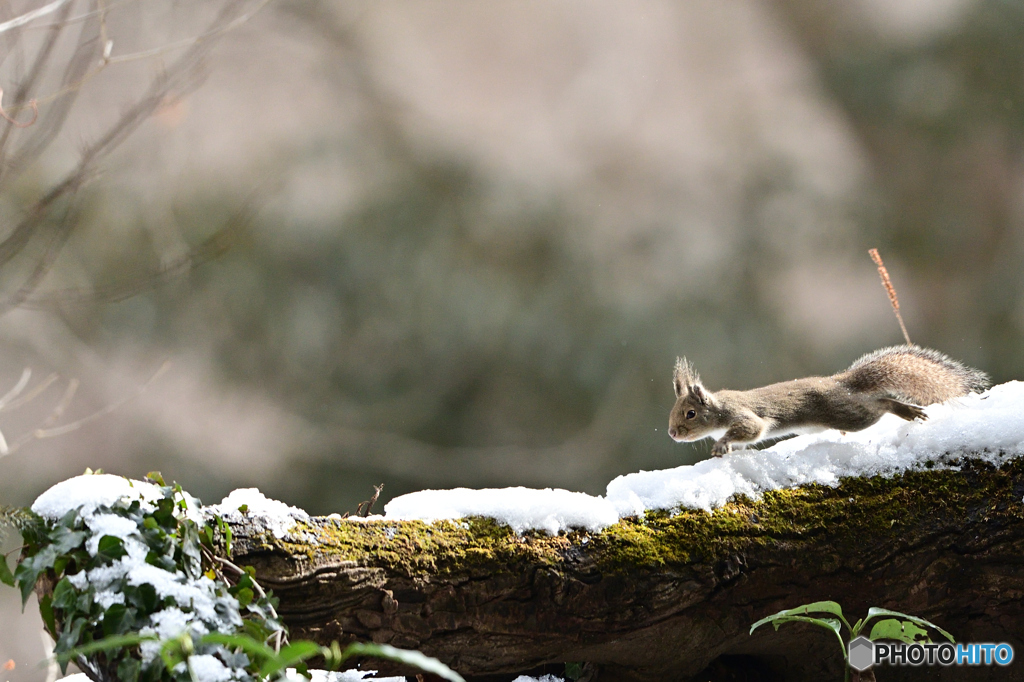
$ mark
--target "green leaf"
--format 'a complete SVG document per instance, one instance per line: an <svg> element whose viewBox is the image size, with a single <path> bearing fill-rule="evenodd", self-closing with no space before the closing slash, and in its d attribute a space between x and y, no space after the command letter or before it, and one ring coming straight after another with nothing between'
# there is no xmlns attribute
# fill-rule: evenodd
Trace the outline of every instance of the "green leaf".
<svg viewBox="0 0 1024 682"><path fill-rule="evenodd" d="M356 656L372 657L399 662L404 664L438 676L451 682L465 682L463 677L436 659L425 655L420 652L400 649L385 644L363 643L352 643L342 652L341 661Z"/></svg>
<svg viewBox="0 0 1024 682"><path fill-rule="evenodd" d="M577 662L565 663L565 677L574 681L579 679L583 674L583 667L581 663Z"/></svg>
<svg viewBox="0 0 1024 682"><path fill-rule="evenodd" d="M800 622L807 623L828 629L834 632L844 653L844 658L848 655L845 643L841 635L841 624L839 620L831 618L816 618L808 616L798 615L791 615L786 612L781 612L754 624L751 629L751 634L755 628L765 623L771 623L777 631L781 624L788 622Z"/></svg>
<svg viewBox="0 0 1024 682"><path fill-rule="evenodd" d="M201 637L200 642L204 644L221 644L226 646L240 649L250 656L254 662L258 663L278 656L274 650L262 642L256 640L246 634L233 634L211 633Z"/></svg>
<svg viewBox="0 0 1024 682"><path fill-rule="evenodd" d="M107 636L127 633L135 624L135 610L123 604L113 604L107 610L102 621L102 625L104 636Z"/></svg>
<svg viewBox="0 0 1024 682"><path fill-rule="evenodd" d="M910 621L922 627L931 628L938 632L950 642L955 643L955 640L951 634L931 622L919 617L913 616L898 612L880 608L873 607L868 610L867 616L864 623L878 616L890 616Z"/></svg>
<svg viewBox="0 0 1024 682"><path fill-rule="evenodd" d="M99 540L96 560L104 566L127 554L122 540L116 536L104 535Z"/></svg>
<svg viewBox="0 0 1024 682"><path fill-rule="evenodd" d="M66 662L78 656L87 656L94 653L135 646L145 641L152 641L158 638L154 635L126 634L110 636L78 647L65 650L57 654L57 660ZM86 622L82 619L81 623Z"/></svg>
<svg viewBox="0 0 1024 682"><path fill-rule="evenodd" d="M783 617L799 615L804 616L809 616L815 613L826 613L835 615L850 630L849 624L844 617L840 605L832 601L821 601L808 604L791 609L784 610L760 620L753 624L750 631L751 634L757 627Z"/></svg>
<svg viewBox="0 0 1024 682"><path fill-rule="evenodd" d="M258 619L243 619L242 625L244 633L258 641L265 641L271 635L273 631L263 625Z"/></svg>
<svg viewBox="0 0 1024 682"><path fill-rule="evenodd" d="M278 672L315 656L321 655L323 648L314 642L306 640L298 640L281 649L276 655L264 662L260 669L260 676L269 677Z"/></svg>
<svg viewBox="0 0 1024 682"><path fill-rule="evenodd" d="M63 610L68 610L74 606L78 598L78 594L76 590L69 579L66 577L60 580L54 588L53 593L53 607Z"/></svg>
<svg viewBox="0 0 1024 682"><path fill-rule="evenodd" d="M161 472L157 471L152 471L146 474L145 479L153 482L162 487L166 485L162 476Z"/></svg>
<svg viewBox="0 0 1024 682"><path fill-rule="evenodd" d="M239 603L239 607L246 607L253 601L254 593L252 589L244 588L239 590L235 596Z"/></svg>
<svg viewBox="0 0 1024 682"><path fill-rule="evenodd" d="M148 614L154 612L157 608L159 601L154 586L148 583L143 583L137 586L128 585L123 588L123 592L125 596L126 604L133 606L143 613Z"/></svg>
<svg viewBox="0 0 1024 682"><path fill-rule="evenodd" d="M15 584L15 578L8 565L6 559L7 558L0 554L0 582L13 588Z"/></svg>
<svg viewBox="0 0 1024 682"><path fill-rule="evenodd" d="M20 588L23 608L34 588L39 575L51 567L58 554L57 548L53 545L47 545L34 555L23 560L17 567L14 574Z"/></svg>
<svg viewBox="0 0 1024 682"><path fill-rule="evenodd" d="M869 637L873 641L881 639L902 641L907 643L924 642L930 642L927 630L919 627L910 621L903 621L895 619L886 619L877 622L872 628Z"/></svg>
<svg viewBox="0 0 1024 682"><path fill-rule="evenodd" d="M51 534L51 544L56 550L56 554L66 554L82 545L89 536L89 533L82 531L74 531L62 526L57 526Z"/></svg>
<svg viewBox="0 0 1024 682"><path fill-rule="evenodd" d="M174 504L172 499L168 498L161 498L157 503L157 507L152 513L152 517L163 527L169 529L175 529L177 526L177 520L173 514Z"/></svg>
<svg viewBox="0 0 1024 682"><path fill-rule="evenodd" d="M854 625L851 630L851 639L857 637L860 633L861 629L866 623L865 619L859 619Z"/></svg>
<svg viewBox="0 0 1024 682"><path fill-rule="evenodd" d="M141 661L133 657L126 657L117 665L117 678L118 682L138 682L141 667Z"/></svg>
<svg viewBox="0 0 1024 682"><path fill-rule="evenodd" d="M40 615L49 634L56 640L56 626L52 603L51 595L44 595L39 604Z"/></svg>
<svg viewBox="0 0 1024 682"><path fill-rule="evenodd" d="M191 579L196 579L202 574L201 565L201 553L199 536L196 524L190 521L187 521L181 524L181 548L183 561L182 561L185 574Z"/></svg>

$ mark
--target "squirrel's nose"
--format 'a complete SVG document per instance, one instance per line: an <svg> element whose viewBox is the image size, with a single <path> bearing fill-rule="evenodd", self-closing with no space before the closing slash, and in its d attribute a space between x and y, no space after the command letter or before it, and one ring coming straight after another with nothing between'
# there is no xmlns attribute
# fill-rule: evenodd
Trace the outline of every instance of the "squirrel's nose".
<svg viewBox="0 0 1024 682"><path fill-rule="evenodd" d="M675 427L670 427L668 431L669 436L673 439L677 437L677 431Z"/></svg>

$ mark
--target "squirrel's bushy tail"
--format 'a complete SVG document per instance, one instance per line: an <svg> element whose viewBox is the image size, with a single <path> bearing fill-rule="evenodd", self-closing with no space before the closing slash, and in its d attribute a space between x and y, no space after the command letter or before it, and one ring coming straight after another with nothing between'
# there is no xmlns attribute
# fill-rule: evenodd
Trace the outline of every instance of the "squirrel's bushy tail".
<svg viewBox="0 0 1024 682"><path fill-rule="evenodd" d="M962 364L937 351L912 345L904 345L884 348L865 355L853 363L848 370L836 376L836 379L852 390L864 392L881 392L903 401L919 405L929 405L973 392L980 392L990 387L990 380L985 373Z"/></svg>

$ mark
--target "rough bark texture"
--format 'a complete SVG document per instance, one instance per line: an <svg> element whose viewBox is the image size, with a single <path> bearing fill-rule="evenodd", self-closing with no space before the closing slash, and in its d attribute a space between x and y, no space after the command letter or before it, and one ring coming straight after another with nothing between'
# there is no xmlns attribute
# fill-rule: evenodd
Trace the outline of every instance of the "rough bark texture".
<svg viewBox="0 0 1024 682"><path fill-rule="evenodd" d="M851 622L876 605L931 619L964 642L1008 642L1024 658L1024 462L1017 460L999 469L977 461L964 461L961 470L927 470L894 478L848 479L836 488L812 486L766 494L761 501L737 500L711 514L696 510L625 520L599 534L518 535L485 519L441 523L336 521L317 517L282 540L241 527L236 529L235 560L256 566L258 578L281 598L280 611L296 635L328 641L371 640L420 650L449 664L469 679L508 680L525 671L562 673L564 662L589 662L600 680L842 680L841 652L833 634L804 624L786 624L776 633L768 626L748 635L751 623L774 612L818 600L838 600ZM1024 661L1005 668L880 668L880 679L1024 679Z"/></svg>

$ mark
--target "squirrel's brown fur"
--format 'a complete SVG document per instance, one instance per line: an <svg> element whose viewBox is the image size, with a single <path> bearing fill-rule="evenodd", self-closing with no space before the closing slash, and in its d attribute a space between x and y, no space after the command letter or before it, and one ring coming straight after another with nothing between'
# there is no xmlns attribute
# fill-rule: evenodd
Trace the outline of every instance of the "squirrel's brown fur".
<svg viewBox="0 0 1024 682"><path fill-rule="evenodd" d="M669 435L676 441L691 441L710 436L718 437L712 448L712 455L720 456L730 451L733 442L750 443L788 434L813 432L831 428L843 431L858 431L873 425L887 412L908 420L927 418L921 407L987 389L990 380L983 372L966 366L934 350L905 345L885 348L861 357L845 371L829 377L812 377L779 383L746 391L723 390L712 393L704 388L692 365L681 357L677 362L674 374L676 402L670 414Z"/></svg>

